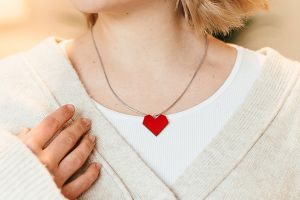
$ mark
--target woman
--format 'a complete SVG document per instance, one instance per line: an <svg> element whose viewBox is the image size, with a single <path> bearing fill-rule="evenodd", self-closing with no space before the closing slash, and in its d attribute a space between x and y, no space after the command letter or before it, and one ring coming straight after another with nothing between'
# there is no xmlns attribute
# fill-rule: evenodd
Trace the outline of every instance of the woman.
<svg viewBox="0 0 300 200"><path fill-rule="evenodd" d="M298 105L300 98L300 64L283 56L275 50L267 47L256 51L232 44L225 43L213 37L212 33L228 33L231 29L243 26L243 18L258 9L267 9L267 1L251 0L222 0L140 1L136 0L98 1L72 0L76 7L87 15L91 29L79 37L67 40L57 37L49 37L30 50L18 53L4 59L0 63L2 83L0 87L1 124L0 185L0 199L101 199L110 200L133 199L137 200L252 199L300 199L300 172L300 109Z"/></svg>

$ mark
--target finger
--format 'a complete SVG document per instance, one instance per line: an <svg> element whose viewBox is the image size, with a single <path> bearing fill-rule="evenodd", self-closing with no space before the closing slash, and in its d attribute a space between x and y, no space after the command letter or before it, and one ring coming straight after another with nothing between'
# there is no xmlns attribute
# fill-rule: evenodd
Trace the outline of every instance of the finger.
<svg viewBox="0 0 300 200"><path fill-rule="evenodd" d="M33 128L30 134L31 138L36 141L34 142L41 147L42 147L54 136L57 131L61 129L66 122L74 115L75 108L72 104L68 104L63 106L62 106L44 118L37 126Z"/></svg>
<svg viewBox="0 0 300 200"><path fill-rule="evenodd" d="M45 153L50 156L53 161L54 162L58 164L63 158L72 148L85 133L90 129L91 125L91 123L89 119L85 118L77 118L71 125L63 130L44 150L44 154Z"/></svg>
<svg viewBox="0 0 300 200"><path fill-rule="evenodd" d="M90 165L86 171L74 180L71 182L62 187L62 192L64 196L70 199L74 199L76 198L89 189L91 186L97 179L99 177L101 165L97 166L98 163L94 163Z"/></svg>
<svg viewBox="0 0 300 200"><path fill-rule="evenodd" d="M67 179L79 169L84 164L88 157L91 153L95 145L95 136L94 136L90 134L86 134L83 138L78 146L69 154L61 161L58 167L57 173L56 175L59 180L57 182L58 185L63 185Z"/></svg>

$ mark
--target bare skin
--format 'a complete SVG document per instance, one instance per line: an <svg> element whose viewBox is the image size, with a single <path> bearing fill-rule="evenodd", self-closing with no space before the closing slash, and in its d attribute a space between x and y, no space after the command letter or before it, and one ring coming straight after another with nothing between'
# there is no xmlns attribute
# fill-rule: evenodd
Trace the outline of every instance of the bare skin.
<svg viewBox="0 0 300 200"><path fill-rule="evenodd" d="M91 127L91 120L86 121L82 118L78 118L70 125L62 130L57 137L55 137L52 141L50 140L58 131L62 129L65 124L74 114L74 105L71 110L65 105L56 110L45 118L35 127L31 129L27 128L24 129L17 135L31 150L47 168L54 178L55 183L61 190L63 195L67 198L72 200L75 199L84 192L89 189L93 182L98 178L100 171L100 166L96 163L92 163L83 174L70 182L66 183L66 182L76 171L80 169L92 151L95 145L95 137L87 132ZM75 145L80 139L80 143L76 147Z"/></svg>
<svg viewBox="0 0 300 200"><path fill-rule="evenodd" d="M157 114L169 106L183 91L199 63L204 50L204 37L198 38L182 18L174 14L173 5L174 1L156 1L151 6L145 7L141 10L127 9L108 12L103 11L94 28L97 43L99 47L110 82L117 93L130 105L146 113ZM236 49L209 35L209 43L208 56L187 92L166 114L175 113L189 108L203 101L213 94L223 83L231 71L236 57ZM102 105L119 112L132 115L139 115L128 109L115 98L107 84L91 39L90 33L87 32L66 45L68 56L90 96Z"/></svg>

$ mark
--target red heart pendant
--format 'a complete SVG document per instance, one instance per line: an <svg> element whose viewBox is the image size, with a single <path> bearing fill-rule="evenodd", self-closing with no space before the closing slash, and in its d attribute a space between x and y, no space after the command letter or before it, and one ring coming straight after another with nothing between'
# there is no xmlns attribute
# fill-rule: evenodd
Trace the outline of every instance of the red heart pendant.
<svg viewBox="0 0 300 200"><path fill-rule="evenodd" d="M151 115L146 115L144 118L143 123L155 136L159 135L160 132L167 126L168 122L166 116L162 114L155 118Z"/></svg>

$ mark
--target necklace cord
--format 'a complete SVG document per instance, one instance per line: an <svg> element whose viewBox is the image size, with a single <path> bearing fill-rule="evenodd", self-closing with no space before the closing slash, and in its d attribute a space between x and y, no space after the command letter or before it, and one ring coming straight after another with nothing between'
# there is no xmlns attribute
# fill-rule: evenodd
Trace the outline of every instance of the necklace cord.
<svg viewBox="0 0 300 200"><path fill-rule="evenodd" d="M119 96L113 89L109 81L100 52L95 40L95 38L93 30L93 25L90 30L91 30L91 34L94 46L99 60L105 76L106 82L107 82L110 89L113 93L116 98L125 106L129 109L133 111L142 115L143 116L147 115L149 114L140 111L130 106L122 100ZM158 114L154 115L151 116L155 117L158 116L161 114L166 112L178 102L185 93L191 84L200 68L203 64L207 55L208 47L209 43L207 35L207 33L205 33L205 49L200 62L190 81L189 82L186 87L176 100L168 107L164 110Z"/></svg>

